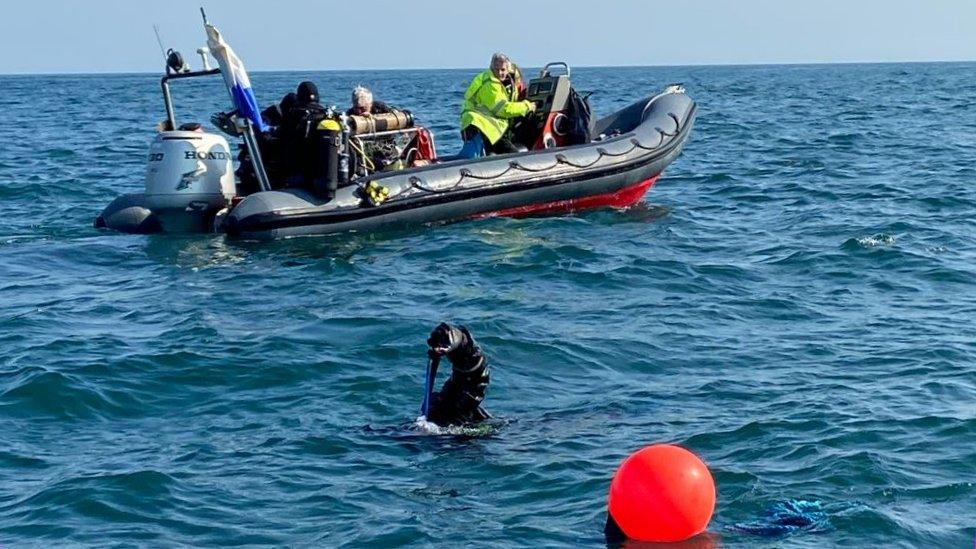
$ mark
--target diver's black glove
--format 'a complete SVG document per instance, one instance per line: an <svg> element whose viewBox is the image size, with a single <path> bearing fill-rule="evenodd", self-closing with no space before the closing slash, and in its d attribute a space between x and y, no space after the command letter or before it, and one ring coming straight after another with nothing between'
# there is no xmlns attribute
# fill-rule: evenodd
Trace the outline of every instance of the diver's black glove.
<svg viewBox="0 0 976 549"><path fill-rule="evenodd" d="M429 348L428 354L431 358L453 354L469 344L469 340L463 331L446 323L440 323L431 333L427 341Z"/></svg>

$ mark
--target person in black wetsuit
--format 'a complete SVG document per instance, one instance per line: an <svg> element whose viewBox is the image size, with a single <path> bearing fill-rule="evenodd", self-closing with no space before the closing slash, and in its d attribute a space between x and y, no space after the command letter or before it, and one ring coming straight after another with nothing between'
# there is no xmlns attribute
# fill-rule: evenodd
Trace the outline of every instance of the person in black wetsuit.
<svg viewBox="0 0 976 549"><path fill-rule="evenodd" d="M315 178L316 158L318 152L317 131L318 124L326 117L326 109L320 104L317 86L312 81L305 81L299 84L293 99L287 106L282 105L282 119L278 131L278 135L281 141L285 183L289 186L310 186Z"/></svg>
<svg viewBox="0 0 976 549"><path fill-rule="evenodd" d="M478 424L492 417L482 406L490 380L490 372L487 358L474 340L470 332L463 326L455 327L446 323L442 323L431 332L427 342L429 357L434 361L446 356L452 365L451 375L439 392L433 392L427 420L441 427Z"/></svg>
<svg viewBox="0 0 976 549"><path fill-rule="evenodd" d="M320 121L325 118L326 110L319 102L319 93L316 85L309 80L299 84L295 92L287 93L277 105L269 106L261 112L262 118L269 127L269 132L257 134L257 139L270 183L274 189L290 186L300 187L312 185L316 175L317 137L316 129ZM244 189L241 194L247 195L260 190L255 176L248 160L249 154L242 148L238 176Z"/></svg>

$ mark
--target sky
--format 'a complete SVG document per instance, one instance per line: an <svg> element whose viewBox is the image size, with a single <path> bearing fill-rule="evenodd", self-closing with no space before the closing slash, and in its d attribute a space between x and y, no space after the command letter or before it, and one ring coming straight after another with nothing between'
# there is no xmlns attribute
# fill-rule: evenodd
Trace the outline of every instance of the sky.
<svg viewBox="0 0 976 549"><path fill-rule="evenodd" d="M201 5L251 71L429 68L470 68L487 66L492 52L504 51L523 66L540 66L559 59L573 66L615 66L976 60L976 0L522 0L472 1L396 0L304 0L271 2L251 0L7 0L0 11L0 74L139 72L161 72L164 64L152 25L158 25L165 47L181 50L194 68L201 65L195 50L206 43L199 12Z"/></svg>

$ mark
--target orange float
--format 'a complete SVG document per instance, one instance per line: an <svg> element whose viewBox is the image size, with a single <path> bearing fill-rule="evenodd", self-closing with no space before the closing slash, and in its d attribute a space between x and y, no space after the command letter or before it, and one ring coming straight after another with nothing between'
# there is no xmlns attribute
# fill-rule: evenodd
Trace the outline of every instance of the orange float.
<svg viewBox="0 0 976 549"><path fill-rule="evenodd" d="M645 447L626 458L615 474L609 490L608 507L610 515L625 535L632 540L652 542L673 542L685 540L703 532L712 516L715 504L715 484L707 466L693 453L678 446L662 444Z"/></svg>

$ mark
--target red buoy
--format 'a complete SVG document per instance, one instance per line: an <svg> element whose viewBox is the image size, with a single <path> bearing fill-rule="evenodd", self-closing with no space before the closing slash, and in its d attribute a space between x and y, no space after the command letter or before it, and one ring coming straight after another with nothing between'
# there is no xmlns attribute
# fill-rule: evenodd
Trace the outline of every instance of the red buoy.
<svg viewBox="0 0 976 549"><path fill-rule="evenodd" d="M626 458L615 474L611 484L608 499L608 512L624 534L630 539L651 542L673 542L686 540L704 531L713 513L715 504L715 488L713 479L706 465L693 453L677 446L661 444L645 447Z"/></svg>

